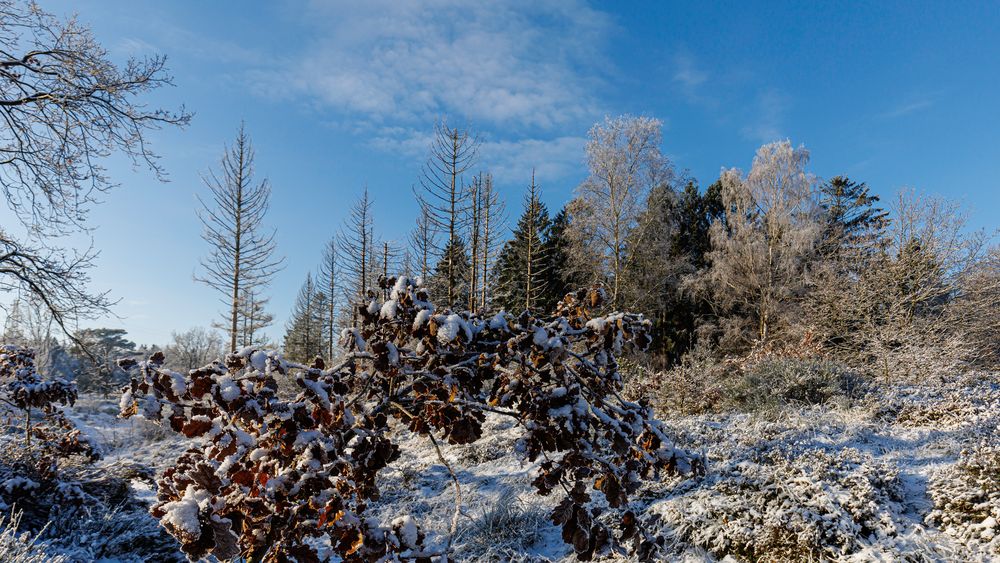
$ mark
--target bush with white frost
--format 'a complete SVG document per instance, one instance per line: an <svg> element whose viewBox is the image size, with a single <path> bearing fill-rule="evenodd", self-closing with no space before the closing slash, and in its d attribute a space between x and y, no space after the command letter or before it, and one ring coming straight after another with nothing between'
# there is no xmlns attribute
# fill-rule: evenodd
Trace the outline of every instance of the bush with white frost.
<svg viewBox="0 0 1000 563"><path fill-rule="evenodd" d="M934 502L934 510L927 516L927 522L939 527L962 542L980 544L1000 556L1000 444L985 442L963 451L959 460L955 465L940 470L932 477L928 491Z"/></svg>
<svg viewBox="0 0 1000 563"><path fill-rule="evenodd" d="M798 450L786 446L781 448L754 450L747 457L728 460L692 489L652 507L662 520L668 540L683 549L694 545L720 558L730 556L742 561L783 561L828 560L859 552L867 545L884 540L897 532L894 516L903 497L903 488L896 468L851 448L829 451L817 448Z"/></svg>

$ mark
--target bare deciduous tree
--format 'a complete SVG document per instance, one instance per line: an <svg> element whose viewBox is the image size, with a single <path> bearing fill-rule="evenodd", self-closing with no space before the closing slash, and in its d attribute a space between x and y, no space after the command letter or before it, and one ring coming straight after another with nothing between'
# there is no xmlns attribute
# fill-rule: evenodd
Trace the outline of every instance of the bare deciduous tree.
<svg viewBox="0 0 1000 563"><path fill-rule="evenodd" d="M122 66L114 64L88 28L73 19L62 21L33 4L0 0L0 115L4 125L0 130L0 192L28 235L24 237L0 228L0 292L21 291L33 294L46 307L61 330L71 336L70 321L105 313L111 304L106 294L90 292L87 273L97 255L91 249L81 253L49 247L49 237L86 229L86 212L98 195L114 186L101 161L116 152L151 169L161 180L166 177L149 145L148 133L164 126L184 126L192 117L182 109L176 112L146 107L139 98L170 82L163 57L129 60Z"/></svg>
<svg viewBox="0 0 1000 563"><path fill-rule="evenodd" d="M221 174L210 172L203 179L211 194L211 206L198 198L202 206L199 216L204 226L203 239L212 246L209 255L201 261L204 272L195 278L222 294L222 300L227 306L226 317L231 351L237 351L240 330L241 296L246 292L255 292L266 286L275 273L279 270L284 259L275 257L275 231L267 232L264 227L264 219L269 208L270 186L266 179L258 182L254 180L254 152L249 135L241 123L234 145L226 149L220 163Z"/></svg>
<svg viewBox="0 0 1000 563"><path fill-rule="evenodd" d="M184 373L206 365L224 355L223 351L224 345L222 338L214 331L196 327L181 333L173 332L171 337L173 341L165 347L165 353L170 359L168 367Z"/></svg>

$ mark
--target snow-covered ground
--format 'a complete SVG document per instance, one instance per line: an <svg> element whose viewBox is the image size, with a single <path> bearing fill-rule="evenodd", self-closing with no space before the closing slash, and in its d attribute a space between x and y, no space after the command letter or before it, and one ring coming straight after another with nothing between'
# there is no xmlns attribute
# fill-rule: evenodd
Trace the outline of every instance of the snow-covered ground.
<svg viewBox="0 0 1000 563"><path fill-rule="evenodd" d="M1000 529L996 525L1000 484L989 473L978 482L956 482L956 462L980 448L1000 445L1000 382L996 374L973 374L914 385L873 386L860 401L752 414L739 413L666 418L678 445L707 457L707 476L651 483L632 496L633 508L644 515L646 529L663 537L662 559L696 561L724 559L883 561L987 561L1000 559ZM538 497L530 484L535 466L521 461L515 452L516 433L513 420L490 414L482 441L470 446L442 446L442 453L458 476L463 500L454 547L462 560L571 561L571 551L546 517L558 498ZM455 489L449 473L428 441L400 427L398 437L404 455L379 478L383 497L371 509L384 523L408 512L439 546L446 542L454 508ZM116 401L87 395L70 413L104 449L103 465L140 464L159 471L185 448L184 442L167 430L138 419L118 420ZM931 516L936 499L967 494L994 518L962 525L961 518ZM136 495L149 500L155 493L147 480L137 477L131 482ZM626 559L614 553L605 560Z"/></svg>

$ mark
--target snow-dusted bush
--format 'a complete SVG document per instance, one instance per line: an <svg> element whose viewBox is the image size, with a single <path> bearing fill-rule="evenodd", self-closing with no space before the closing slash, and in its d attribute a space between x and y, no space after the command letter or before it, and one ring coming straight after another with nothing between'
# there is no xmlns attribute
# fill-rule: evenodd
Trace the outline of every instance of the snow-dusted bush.
<svg viewBox="0 0 1000 563"><path fill-rule="evenodd" d="M946 532L964 542L981 544L1000 556L1000 445L994 439L993 443L985 442L963 451L957 463L934 474L927 489L934 503L934 510L927 516L927 522L940 527Z"/></svg>
<svg viewBox="0 0 1000 563"><path fill-rule="evenodd" d="M59 458L79 454L95 459L99 456L85 435L62 414L62 407L73 404L77 397L76 385L59 378L45 378L35 370L35 355L32 350L17 346L5 345L0 347L0 400L0 413L9 421L22 421L26 449L40 458ZM32 446L32 437L37 439L36 445ZM32 418L38 413L39 419Z"/></svg>
<svg viewBox="0 0 1000 563"><path fill-rule="evenodd" d="M122 413L164 422L188 438L201 438L159 479L157 503L151 511L193 558L205 556L316 560L318 540L328 539L335 553L347 561L395 557L421 559L450 551L460 509L457 503L446 545L434 545L405 513L385 526L366 516L366 505L379 497L376 475L399 456L388 426L390 416L433 443L469 444L481 439L486 411L515 419L520 433L514 449L529 461L541 460L533 484L539 494L566 491L550 517L582 560L615 544L645 545L651 542L628 507L628 496L645 477L698 470L698 461L672 446L648 406L623 400L616 358L626 346L646 347L649 323L640 316L622 313L594 316L605 296L598 288L567 295L552 319L501 314L489 319L433 308L425 290L406 278L382 280L387 299L357 306L355 326L341 335L347 355L342 363L328 370L320 359L311 366L288 363L277 353L248 349L185 375L164 368L162 353L131 367L135 376L121 400ZM276 378L293 372L301 393L291 401L278 397ZM460 500L459 480L439 451L440 462L450 470Z"/></svg>
<svg viewBox="0 0 1000 563"><path fill-rule="evenodd" d="M872 393L871 408L876 418L909 427L933 427L937 429L951 429L960 427L995 426L1000 422L1000 379L997 374L975 372L958 376L941 376L915 384L884 384L879 389L879 393Z"/></svg>
<svg viewBox="0 0 1000 563"><path fill-rule="evenodd" d="M854 396L860 385L859 378L840 364L826 360L812 358L806 359L774 357L746 367L723 387L723 406L742 411L766 410L785 404L796 404L811 405L822 404L837 396Z"/></svg>
<svg viewBox="0 0 1000 563"><path fill-rule="evenodd" d="M758 450L745 457L730 460L699 483L691 483L691 489L656 505L651 510L659 514L665 526L668 539L681 549L696 545L717 557L732 556L739 560L794 561L834 559L861 550L865 545L896 534L893 514L903 496L903 488L895 467L851 448L834 451L812 448L795 451L787 447Z"/></svg>
<svg viewBox="0 0 1000 563"><path fill-rule="evenodd" d="M679 366L660 374L649 374L656 388L657 405L667 411L688 414L724 411L753 412L774 410L784 405L811 405L822 404L835 399L849 400L860 396L863 385L862 379L844 365L832 361L814 357L765 356L761 358L721 361L701 355L689 358Z"/></svg>

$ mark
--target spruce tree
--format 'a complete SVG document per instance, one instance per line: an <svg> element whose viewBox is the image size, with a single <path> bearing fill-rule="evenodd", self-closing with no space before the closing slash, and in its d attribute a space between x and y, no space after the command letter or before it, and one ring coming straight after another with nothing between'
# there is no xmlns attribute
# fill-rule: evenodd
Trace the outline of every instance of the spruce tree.
<svg viewBox="0 0 1000 563"><path fill-rule="evenodd" d="M829 258L862 258L878 248L888 223L888 213L877 206L880 197L870 194L867 184L855 182L844 176L837 176L820 186L820 206L823 212L824 225L820 241L820 255Z"/></svg>
<svg viewBox="0 0 1000 563"><path fill-rule="evenodd" d="M316 287L311 272L307 277L300 290L296 300L292 315L288 323L284 343L284 349L285 357L292 361L302 363L309 363L317 356L322 356L324 347L323 330L323 314L327 297Z"/></svg>
<svg viewBox="0 0 1000 563"><path fill-rule="evenodd" d="M540 200L538 188L533 179L524 200L524 209L511 238L504 246L500 253L496 267L497 287L495 293L495 300L500 307L512 312L535 311L541 308L545 299L551 275L549 268L550 264L545 255L545 245L550 224L547 208Z"/></svg>
<svg viewBox="0 0 1000 563"><path fill-rule="evenodd" d="M446 246L432 276L430 287L431 295L442 304L454 310L462 310L467 306L469 297L469 289L468 282L470 266L469 255L464 241L459 237L454 237ZM448 297L449 293L451 297L449 301Z"/></svg>
<svg viewBox="0 0 1000 563"><path fill-rule="evenodd" d="M541 309L548 312L553 311L558 303L568 293L587 286L586 280L571 268L569 255L571 242L567 235L567 231L569 224L569 216L564 206L551 221L547 230L543 250L543 255L546 262L544 288L539 303Z"/></svg>

